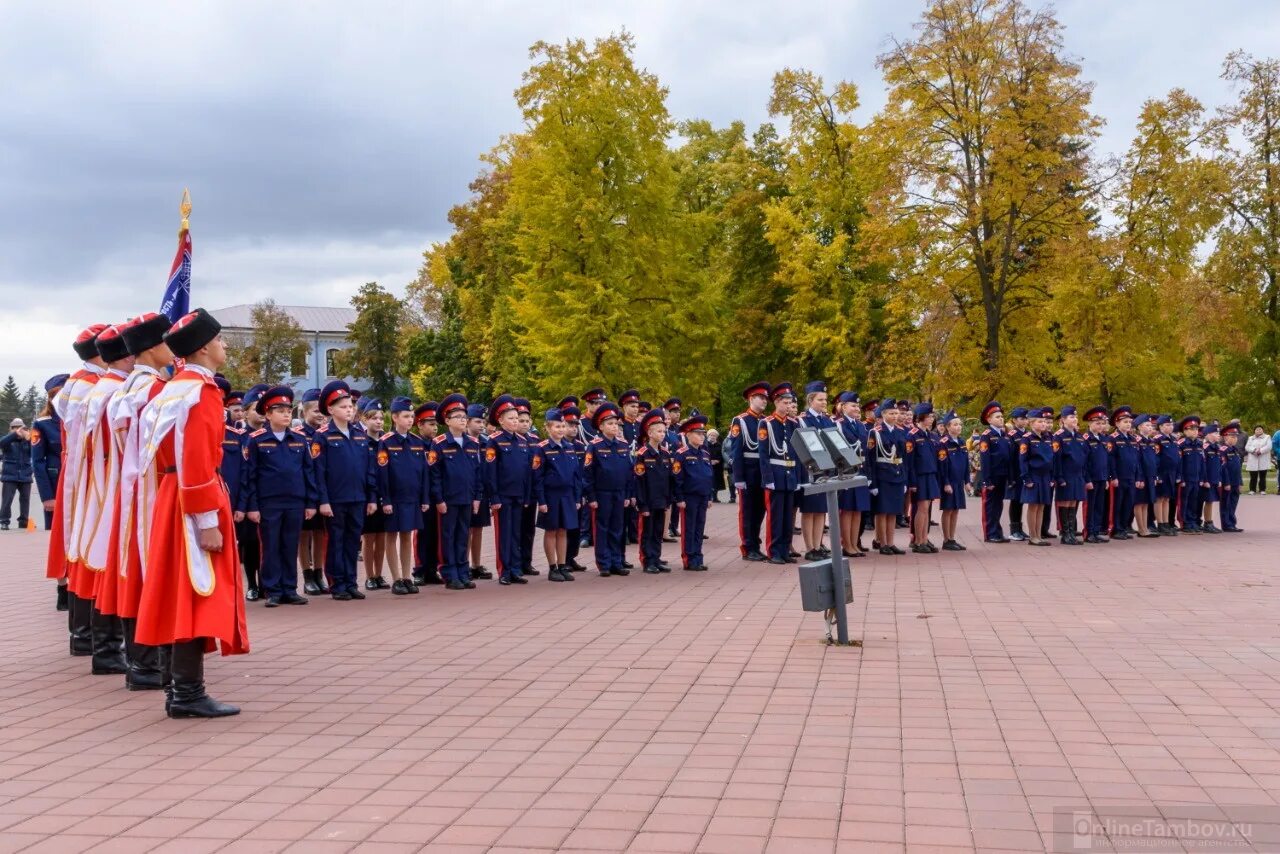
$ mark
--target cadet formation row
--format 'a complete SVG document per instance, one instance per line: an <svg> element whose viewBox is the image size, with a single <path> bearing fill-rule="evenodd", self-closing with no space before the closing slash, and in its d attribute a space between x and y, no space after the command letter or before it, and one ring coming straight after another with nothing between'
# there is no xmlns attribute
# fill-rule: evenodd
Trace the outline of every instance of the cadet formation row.
<svg viewBox="0 0 1280 854"><path fill-rule="evenodd" d="M71 654L90 656L94 674L120 673L131 690L163 689L171 716L219 716L239 711L209 698L203 687L203 654L219 647L225 655L249 651L244 602L263 599L267 607L308 604L297 588L300 563L305 591L344 601L364 599L355 574L363 537L367 588L411 596L425 583L464 591L493 576L479 561L483 528L493 527L498 584L526 584L533 567L534 530L541 527L549 581L572 582L582 546L593 546L595 571L606 577L629 575L626 545L636 544L639 568L652 575L671 571L662 544L678 538L682 569L703 572L706 511L716 489L703 415L682 419L678 398L643 413L638 390L627 390L614 402L598 387L543 413L544 437L534 426L529 401L503 394L486 407L457 394L416 406L407 397L391 400L389 431L381 402L359 396L340 380L302 394L297 424L293 389L259 386L239 394L217 372L227 357L217 320L199 308L174 324L152 313L115 326L91 325L73 343L82 369L48 382L52 413L38 420L33 438L54 493L47 575L60 581L58 607L68 611ZM835 427L864 455L867 484L837 492L843 555L861 558L863 524L874 524L872 550L900 556L894 530L909 519L912 552L938 552L929 537L933 504L939 503L943 550L958 551L957 514L965 505L970 458L954 411L937 419L931 404L892 400L862 402L854 391L837 394L833 418L824 382L804 386L804 412L792 384L759 382L742 391L748 408L733 419L723 451L737 495L742 559L781 565L826 557L827 496L804 494L808 476L791 447L793 431L800 426ZM1061 429L1052 434L1049 410L1013 410L1010 427L994 401L983 408L978 483L986 541L1048 544L1048 505L1057 505L1060 541L1077 544L1076 507L1085 504L1086 543L1141 536L1189 532L1233 531L1241 468L1235 422L1198 438L1198 418L1171 419L1096 408L1086 413L1089 433L1079 434L1073 406L1059 413ZM805 552L792 548L797 515ZM1008 502L1011 537L1004 538L1001 517ZM1221 530L1212 524L1212 504L1220 503ZM380 574L384 558L393 581Z"/></svg>

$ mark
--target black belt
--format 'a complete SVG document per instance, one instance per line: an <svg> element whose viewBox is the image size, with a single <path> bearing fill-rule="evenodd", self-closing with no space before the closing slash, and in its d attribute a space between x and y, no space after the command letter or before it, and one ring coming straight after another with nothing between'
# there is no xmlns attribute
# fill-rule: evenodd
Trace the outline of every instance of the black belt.
<svg viewBox="0 0 1280 854"><path fill-rule="evenodd" d="M168 467L163 467L159 469L159 474L169 474L176 473L176 466L170 466Z"/></svg>

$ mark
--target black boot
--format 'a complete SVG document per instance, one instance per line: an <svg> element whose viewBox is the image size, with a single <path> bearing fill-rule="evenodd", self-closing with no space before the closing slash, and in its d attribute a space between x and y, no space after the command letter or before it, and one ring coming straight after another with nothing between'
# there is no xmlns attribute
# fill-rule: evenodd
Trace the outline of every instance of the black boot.
<svg viewBox="0 0 1280 854"><path fill-rule="evenodd" d="M92 608L92 600L82 599L75 594L68 591L68 625L70 637L70 656L92 656L93 648L91 628Z"/></svg>
<svg viewBox="0 0 1280 854"><path fill-rule="evenodd" d="M128 672L128 663L125 653L125 639L123 626L119 617L102 613L93 607L91 614L92 659L91 672L95 675L105 675L124 674Z"/></svg>
<svg viewBox="0 0 1280 854"><path fill-rule="evenodd" d="M69 611L68 598L68 588L64 585L59 585L56 589L56 611Z"/></svg>
<svg viewBox="0 0 1280 854"><path fill-rule="evenodd" d="M218 702L207 695L203 680L204 639L199 638L173 645L171 656L172 688L172 700L167 710L169 718L184 718L191 717L208 718L235 715L241 711L238 707Z"/></svg>
<svg viewBox="0 0 1280 854"><path fill-rule="evenodd" d="M163 687L161 673L159 648L137 643L135 639L136 619L122 618L125 646L128 662L128 671L126 675L126 688L131 691L158 690Z"/></svg>
<svg viewBox="0 0 1280 854"><path fill-rule="evenodd" d="M258 580L258 574L256 570L247 566L244 568L246 579L246 584L245 597L247 601L258 601L261 597L261 592Z"/></svg>
<svg viewBox="0 0 1280 854"><path fill-rule="evenodd" d="M316 577L319 573L319 570L303 570L304 582L304 592L308 595L321 595L320 587Z"/></svg>

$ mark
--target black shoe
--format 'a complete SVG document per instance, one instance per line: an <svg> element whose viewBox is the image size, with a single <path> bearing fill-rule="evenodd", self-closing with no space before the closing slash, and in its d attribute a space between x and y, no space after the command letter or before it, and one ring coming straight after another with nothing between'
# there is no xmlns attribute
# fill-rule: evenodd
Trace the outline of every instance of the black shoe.
<svg viewBox="0 0 1280 854"><path fill-rule="evenodd" d="M572 572L583 572L588 568L577 562L576 558L571 560L563 566Z"/></svg>
<svg viewBox="0 0 1280 854"><path fill-rule="evenodd" d="M524 585L529 583L527 578L520 576L511 576L511 583L517 584Z"/></svg>
<svg viewBox="0 0 1280 854"><path fill-rule="evenodd" d="M245 597L247 601L258 601L261 597L261 593L259 588L255 586L249 586L246 590Z"/></svg>
<svg viewBox="0 0 1280 854"><path fill-rule="evenodd" d="M68 602L68 593L66 585L60 585L56 587L56 602L55 609L58 611L68 611L69 607Z"/></svg>
<svg viewBox="0 0 1280 854"><path fill-rule="evenodd" d="M477 585L471 581L462 581L461 583L465 589L476 589Z"/></svg>
<svg viewBox="0 0 1280 854"><path fill-rule="evenodd" d="M391 586L391 591L393 595L408 595L409 592L403 580L401 579L396 579Z"/></svg>
<svg viewBox="0 0 1280 854"><path fill-rule="evenodd" d="M629 545L638 545L638 539L634 537L628 536L626 542Z"/></svg>
<svg viewBox="0 0 1280 854"><path fill-rule="evenodd" d="M439 574L438 570L434 569L422 571L423 580L421 583L425 586L439 586L444 584L444 580Z"/></svg>
<svg viewBox="0 0 1280 854"><path fill-rule="evenodd" d="M474 580L493 580L493 573L483 566L479 566L477 567L472 567L470 571L471 577Z"/></svg>
<svg viewBox="0 0 1280 854"><path fill-rule="evenodd" d="M405 579L404 582L406 588L410 594L417 594L420 592L419 587L412 579ZM443 584L443 580L441 580L441 584Z"/></svg>
<svg viewBox="0 0 1280 854"><path fill-rule="evenodd" d="M1193 526L1184 526L1178 533L1192 535L1199 535L1203 532L1196 526L1192 525Z"/></svg>
<svg viewBox="0 0 1280 854"><path fill-rule="evenodd" d="M1085 537L1084 542L1090 544L1099 544L1105 541L1097 534L1090 534Z"/></svg>
<svg viewBox="0 0 1280 854"><path fill-rule="evenodd" d="M790 549L788 553L788 557L797 559L801 557L801 554L793 549Z"/></svg>
<svg viewBox="0 0 1280 854"><path fill-rule="evenodd" d="M669 534L663 536L662 542L667 543L673 543L677 542L677 538Z"/></svg>
<svg viewBox="0 0 1280 854"><path fill-rule="evenodd" d="M271 595L266 598L264 605L267 608L273 608L278 607L281 603L281 598L276 595Z"/></svg>
<svg viewBox="0 0 1280 854"><path fill-rule="evenodd" d="M575 579L570 568L567 564L562 564L560 568L561 572L561 577L563 581L570 582L575 581Z"/></svg>
<svg viewBox="0 0 1280 854"><path fill-rule="evenodd" d="M610 570L604 569L599 569L598 574L602 577L609 577L613 574Z"/></svg>
<svg viewBox="0 0 1280 854"><path fill-rule="evenodd" d="M498 582L499 584L504 586L511 585L513 582L510 576L504 574L499 577Z"/></svg>
<svg viewBox="0 0 1280 854"><path fill-rule="evenodd" d="M889 547L894 554L899 555L905 555L906 553L905 551L895 545Z"/></svg>
<svg viewBox="0 0 1280 854"><path fill-rule="evenodd" d="M308 599L292 591L288 591L279 597L280 604L287 605L305 605L309 603Z"/></svg>
<svg viewBox="0 0 1280 854"><path fill-rule="evenodd" d="M942 550L951 551L963 551L967 549L954 540L945 540L942 546Z"/></svg>
<svg viewBox="0 0 1280 854"><path fill-rule="evenodd" d="M695 569L700 572L704 572L708 571L708 567L704 564L699 564Z"/></svg>
<svg viewBox="0 0 1280 854"><path fill-rule="evenodd" d="M354 600L363 600L367 598L366 595L358 590L352 590L348 592L349 597Z"/></svg>
<svg viewBox="0 0 1280 854"><path fill-rule="evenodd" d="M0 524L0 531L8 531L10 528L10 523L6 522Z"/></svg>
<svg viewBox="0 0 1280 854"><path fill-rule="evenodd" d="M1001 537L989 538L984 539L985 543L1002 544L1012 542L1010 539L1000 536Z"/></svg>
<svg viewBox="0 0 1280 854"><path fill-rule="evenodd" d="M710 539L709 535L704 534L702 537L703 541L708 540Z"/></svg>
<svg viewBox="0 0 1280 854"><path fill-rule="evenodd" d="M343 591L339 591L331 594L333 600L338 601L351 601L353 598L350 592Z"/></svg>
<svg viewBox="0 0 1280 854"><path fill-rule="evenodd" d="M558 565L552 565L548 573L548 580L552 582L563 582L565 579Z"/></svg>
<svg viewBox="0 0 1280 854"><path fill-rule="evenodd" d="M671 566L665 562L661 562L658 566L659 571L663 573L668 573L672 572Z"/></svg>
<svg viewBox="0 0 1280 854"><path fill-rule="evenodd" d="M182 702L175 700L170 703L166 711L169 718L175 719L188 718L213 718L238 715L240 711L239 707L214 700L206 695L201 699L188 702Z"/></svg>
<svg viewBox="0 0 1280 854"><path fill-rule="evenodd" d="M317 595L320 593L319 586L315 579L316 570L303 570L304 584L304 592L309 595Z"/></svg>
<svg viewBox="0 0 1280 854"><path fill-rule="evenodd" d="M893 556L898 553L891 547L887 546L881 546L878 550L881 555L889 556Z"/></svg>
<svg viewBox="0 0 1280 854"><path fill-rule="evenodd" d="M378 589L387 590L391 588L391 584L387 581L385 577L381 575L377 575L376 580Z"/></svg>
<svg viewBox="0 0 1280 854"><path fill-rule="evenodd" d="M622 567L627 570L634 569L635 565L628 561L624 560L622 563Z"/></svg>
<svg viewBox="0 0 1280 854"><path fill-rule="evenodd" d="M327 582L324 571L323 569L316 569L314 578L318 588L318 593L321 595L327 595L331 593L331 590Z"/></svg>
<svg viewBox="0 0 1280 854"><path fill-rule="evenodd" d="M686 564L682 567L684 571L688 571L695 572L699 570L697 565Z"/></svg>
<svg viewBox="0 0 1280 854"><path fill-rule="evenodd" d="M820 559L821 554L815 550L810 550L805 552L803 556L806 561L814 561Z"/></svg>
<svg viewBox="0 0 1280 854"><path fill-rule="evenodd" d="M137 673L131 670L125 674L125 688L130 691L137 691L160 690L164 688L163 679L161 673Z"/></svg>
<svg viewBox="0 0 1280 854"><path fill-rule="evenodd" d="M659 558L656 562L657 565L661 567L665 567L669 566L669 562L664 559Z"/></svg>
<svg viewBox="0 0 1280 854"><path fill-rule="evenodd" d="M766 556L759 551L751 551L746 554L744 558L746 561L753 562L762 562L767 560Z"/></svg>
<svg viewBox="0 0 1280 854"><path fill-rule="evenodd" d="M787 565L787 560L770 557L767 559L767 563L775 565Z"/></svg>
<svg viewBox="0 0 1280 854"><path fill-rule="evenodd" d="M456 579L451 579L444 585L447 590L458 590L467 589L465 583Z"/></svg>
<svg viewBox="0 0 1280 854"><path fill-rule="evenodd" d="M1201 532L1209 534L1219 534L1223 531L1217 527L1212 523L1209 523L1201 526Z"/></svg>
<svg viewBox="0 0 1280 854"><path fill-rule="evenodd" d="M521 568L522 576L538 576L542 573L540 571L530 567L531 568Z"/></svg>
<svg viewBox="0 0 1280 854"><path fill-rule="evenodd" d="M1029 538L1023 531L1014 531L1009 535L1008 540L1015 542L1024 542Z"/></svg>
<svg viewBox="0 0 1280 854"><path fill-rule="evenodd" d="M1123 541L1132 539L1136 535L1132 535L1126 531L1119 531L1112 534L1111 539L1116 540L1121 540Z"/></svg>
<svg viewBox="0 0 1280 854"><path fill-rule="evenodd" d="M621 568L616 568L611 570L612 575L628 576L630 572L630 568L626 567Z"/></svg>
<svg viewBox="0 0 1280 854"><path fill-rule="evenodd" d="M373 591L380 589L380 586L376 577L370 577L365 580L364 587L366 590Z"/></svg>
<svg viewBox="0 0 1280 854"><path fill-rule="evenodd" d="M647 574L657 574L661 571L659 567L653 564L649 564L643 568L643 572Z"/></svg>
<svg viewBox="0 0 1280 854"><path fill-rule="evenodd" d="M1032 546L1045 547L1051 546L1051 544L1048 540L1042 539L1029 539L1028 544Z"/></svg>

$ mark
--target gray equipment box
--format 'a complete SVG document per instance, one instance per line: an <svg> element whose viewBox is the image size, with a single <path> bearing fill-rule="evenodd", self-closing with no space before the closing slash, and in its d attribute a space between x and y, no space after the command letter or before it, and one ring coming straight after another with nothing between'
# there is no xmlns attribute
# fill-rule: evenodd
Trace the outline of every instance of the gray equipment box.
<svg viewBox="0 0 1280 854"><path fill-rule="evenodd" d="M832 572L832 560L823 560L815 562L803 564L798 567L800 588L803 610L811 612L822 612L835 607L836 603L835 598L837 586ZM853 602L852 580L848 570L848 558L839 557L838 571L843 571L844 582L844 600L845 604Z"/></svg>

